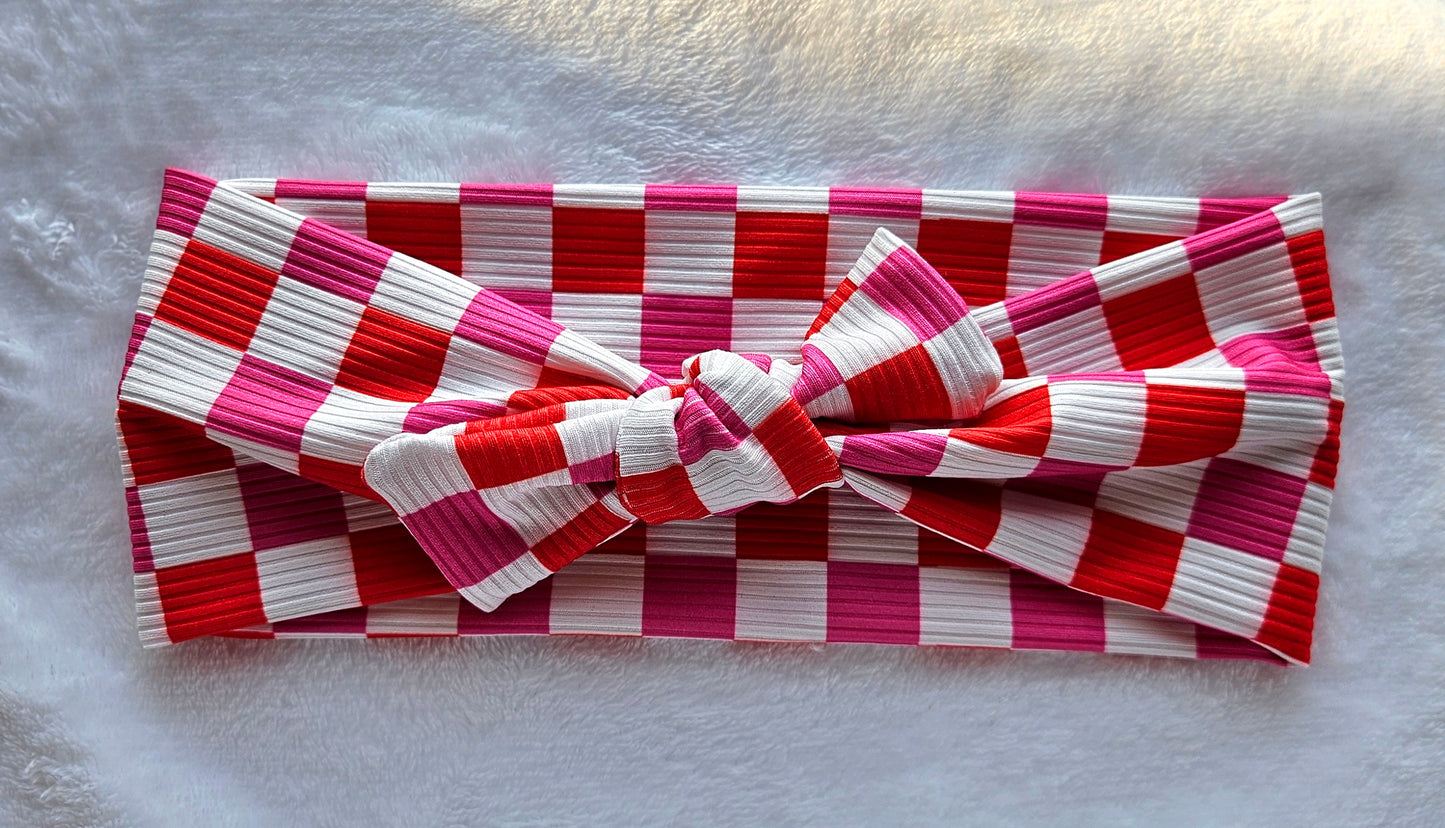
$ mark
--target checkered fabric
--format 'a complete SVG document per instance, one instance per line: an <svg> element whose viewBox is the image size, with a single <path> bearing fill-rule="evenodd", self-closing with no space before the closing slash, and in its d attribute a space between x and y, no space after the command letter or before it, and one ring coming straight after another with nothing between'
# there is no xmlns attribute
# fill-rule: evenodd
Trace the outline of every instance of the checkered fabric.
<svg viewBox="0 0 1445 828"><path fill-rule="evenodd" d="M268 636L589 632L752 639L926 643L1277 659L1307 663L1342 406L1340 361L1316 198L1209 200L885 190L355 184L264 180L224 182L170 170L119 397L142 638L149 645L214 633Z"/></svg>

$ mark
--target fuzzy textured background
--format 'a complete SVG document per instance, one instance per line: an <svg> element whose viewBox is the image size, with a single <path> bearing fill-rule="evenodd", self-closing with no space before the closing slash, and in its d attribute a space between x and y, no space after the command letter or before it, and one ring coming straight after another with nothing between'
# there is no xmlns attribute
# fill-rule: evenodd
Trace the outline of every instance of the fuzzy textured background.
<svg viewBox="0 0 1445 828"><path fill-rule="evenodd" d="M1437 824L1445 804L1445 390L1445 6L1304 0L1184 4L1157 0L930 2L488 2L484 0L211 3L0 0L0 823L20 825L691 824ZM1327 553L1315 667L1303 669L1121 657L623 640L203 642L143 653L135 637L120 471L112 428L114 393L165 165L213 175L442 180L672 181L1054 189L1169 195L1322 191L1349 380L1343 464Z"/></svg>

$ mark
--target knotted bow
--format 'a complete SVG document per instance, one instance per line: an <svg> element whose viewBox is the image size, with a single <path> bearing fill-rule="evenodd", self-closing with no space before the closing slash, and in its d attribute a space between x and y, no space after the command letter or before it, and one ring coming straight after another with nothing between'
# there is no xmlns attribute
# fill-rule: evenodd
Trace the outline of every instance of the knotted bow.
<svg viewBox="0 0 1445 828"><path fill-rule="evenodd" d="M1296 199L1254 217L1054 282L971 313L957 292L914 249L880 228L806 333L797 361L714 350L686 359L677 384L542 316L431 266L194 175L174 173L162 214L120 395L122 404L204 428L205 437L295 475L389 504L450 584L476 606L489 610L640 520L652 524L730 514L759 502L789 503L819 488L847 486L868 500L948 539L1077 590L1156 610L1251 639L1295 661L1307 660L1340 413L1339 360L1323 272L1316 200ZM231 601L233 575L226 555L167 565L191 578L171 590L176 619L191 611L190 583ZM208 611L201 632L228 628ZM275 510L269 495L255 494L257 510ZM1035 358L1055 373L1027 375Z"/></svg>
<svg viewBox="0 0 1445 828"><path fill-rule="evenodd" d="M420 434L400 434L379 444L365 463L366 480L394 509L453 584L478 606L488 610L639 520L654 524L735 512L758 502L789 503L819 488L844 485L853 470L925 475L939 470L949 429L890 430L888 423L967 420L978 415L1003 377L1000 358L958 295L916 252L881 227L847 277L824 306L808 333L798 363L714 350L684 361L682 384L672 385L649 373L636 397L631 386L578 384L523 401L545 403L528 410ZM1008 477L1018 468L986 462L959 476ZM590 366L594 375L617 371L611 360ZM864 496L878 487L861 477ZM875 424L848 430L839 423Z"/></svg>

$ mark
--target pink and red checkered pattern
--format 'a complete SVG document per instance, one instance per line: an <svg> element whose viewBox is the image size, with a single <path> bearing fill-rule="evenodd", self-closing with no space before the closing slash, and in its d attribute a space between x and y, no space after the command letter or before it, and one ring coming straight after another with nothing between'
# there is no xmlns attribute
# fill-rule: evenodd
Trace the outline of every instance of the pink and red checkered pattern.
<svg viewBox="0 0 1445 828"><path fill-rule="evenodd" d="M566 632L1042 647L1306 660L1340 419L1339 360L1315 197L1227 201L896 191L215 182L171 172L120 395L143 637L149 644L241 629L251 635ZM498 556L541 548L550 564L494 580L503 597L556 570L488 614L431 594L496 577ZM470 494L468 520L420 528L414 512L393 500L446 579L376 498L380 489L435 502ZM409 464L379 461L450 445L452 465L397 484ZM426 541L464 529L480 556L454 566ZM931 351L962 322L977 341L962 350ZM539 512L588 531L537 533ZM840 476L862 496L826 489L777 507ZM576 557L627 526L640 511L651 521ZM681 384L662 379L686 361Z"/></svg>

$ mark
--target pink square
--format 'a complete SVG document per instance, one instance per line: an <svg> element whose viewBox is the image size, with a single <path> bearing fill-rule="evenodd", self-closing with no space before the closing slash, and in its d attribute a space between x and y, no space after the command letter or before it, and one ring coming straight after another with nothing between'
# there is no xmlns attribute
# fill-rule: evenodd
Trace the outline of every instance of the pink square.
<svg viewBox="0 0 1445 828"><path fill-rule="evenodd" d="M463 204L478 204L512 206L541 206L550 207L553 203L553 184L470 184L462 183L459 189L459 201Z"/></svg>
<svg viewBox="0 0 1445 828"><path fill-rule="evenodd" d="M563 330L561 325L527 310L503 298L493 291L481 290L476 296L457 324L455 331L456 335L503 354L514 357L534 365L544 364L553 342Z"/></svg>
<svg viewBox="0 0 1445 828"><path fill-rule="evenodd" d="M921 605L918 567L911 565L833 560L828 562L828 641L874 643L915 644L919 642Z"/></svg>
<svg viewBox="0 0 1445 828"><path fill-rule="evenodd" d="M1284 195L1270 197L1215 199L1209 198L1199 199L1198 224L1196 232L1201 233L1268 210L1288 199Z"/></svg>
<svg viewBox="0 0 1445 828"><path fill-rule="evenodd" d="M1106 643L1106 625L1103 599L1070 589L1024 570L1016 569L1011 572L1013 647L1021 649L1054 649L1104 652Z"/></svg>
<svg viewBox="0 0 1445 828"><path fill-rule="evenodd" d="M364 606L309 615L309 616L273 622L272 629L275 633L306 634L366 634L367 610Z"/></svg>
<svg viewBox="0 0 1445 828"><path fill-rule="evenodd" d="M261 551L317 539L347 534L348 529L347 516L341 493L334 488L293 475L266 464L254 463L237 467L236 475L244 504L253 550Z"/></svg>
<svg viewBox="0 0 1445 828"><path fill-rule="evenodd" d="M1082 272L1046 287L1005 300L1005 307L1015 335L1039 328L1101 304L1101 298L1097 284L1090 273Z"/></svg>
<svg viewBox="0 0 1445 828"><path fill-rule="evenodd" d="M490 612L484 612L468 601L461 602L458 618L458 633L463 635L506 634L548 634L550 630L550 611L552 584L551 579L545 579L522 591L509 597L496 609Z"/></svg>
<svg viewBox="0 0 1445 828"><path fill-rule="evenodd" d="M478 584L528 552L527 544L512 526L492 512L483 501L479 492L472 490L450 495L404 517L402 522L427 552L450 583L461 587Z"/></svg>
<svg viewBox="0 0 1445 828"><path fill-rule="evenodd" d="M645 565L642 628L642 635L733 639L735 631L737 579L735 558L729 556L661 554L647 556Z"/></svg>
<svg viewBox="0 0 1445 828"><path fill-rule="evenodd" d="M151 546L146 526L143 507L137 486L126 486L125 494L133 551L133 572L151 572L155 570Z"/></svg>
<svg viewBox="0 0 1445 828"><path fill-rule="evenodd" d="M722 212L735 212L737 207L737 186L677 185L666 185L648 184L645 189L645 209L650 210L668 210Z"/></svg>
<svg viewBox="0 0 1445 828"><path fill-rule="evenodd" d="M1257 644L1244 638L1207 627L1196 625L1196 654L1199 659L1240 659L1265 661L1280 664L1286 663L1279 656Z"/></svg>
<svg viewBox="0 0 1445 828"><path fill-rule="evenodd" d="M1089 194L1063 194L1028 192L1017 192L1015 196L1015 221L1020 224L1029 224L1103 232L1107 226L1108 210L1108 196Z"/></svg>
<svg viewBox="0 0 1445 828"><path fill-rule="evenodd" d="M210 194L216 185L216 181L182 170L168 168L165 172L157 228L188 237L193 233L209 200Z"/></svg>
<svg viewBox="0 0 1445 828"><path fill-rule="evenodd" d="M1187 532L1190 536L1261 556L1273 561L1283 560L1307 483L1305 479L1255 465L1227 458L1216 458L1210 462L1202 479Z"/></svg>
<svg viewBox="0 0 1445 828"><path fill-rule="evenodd" d="M916 220L922 219L922 190L903 188L861 188L833 187L829 194L829 212L833 214Z"/></svg>
<svg viewBox="0 0 1445 828"><path fill-rule="evenodd" d="M693 355L713 349L728 349L731 343L732 299L721 297L646 295L642 299L641 364L665 377L676 378L680 376L682 362Z"/></svg>
<svg viewBox="0 0 1445 828"><path fill-rule="evenodd" d="M391 251L313 219L305 219L298 229L282 268L282 274L326 291L364 303L369 300L391 256Z"/></svg>
<svg viewBox="0 0 1445 828"><path fill-rule="evenodd" d="M1265 211L1256 214L1220 229L1210 231L1184 239L1183 244L1188 254L1192 267L1196 270L1201 270L1273 244L1283 243L1286 237L1277 217L1273 212Z"/></svg>
<svg viewBox="0 0 1445 828"><path fill-rule="evenodd" d="M305 424L319 408L331 391L328 383L245 354L208 414L206 428L239 437L255 443L299 454Z"/></svg>
<svg viewBox="0 0 1445 828"><path fill-rule="evenodd" d="M274 186L274 196L279 199L291 198L298 199L329 199L348 200L360 202L366 200L367 182L347 181L321 181L278 179Z"/></svg>

